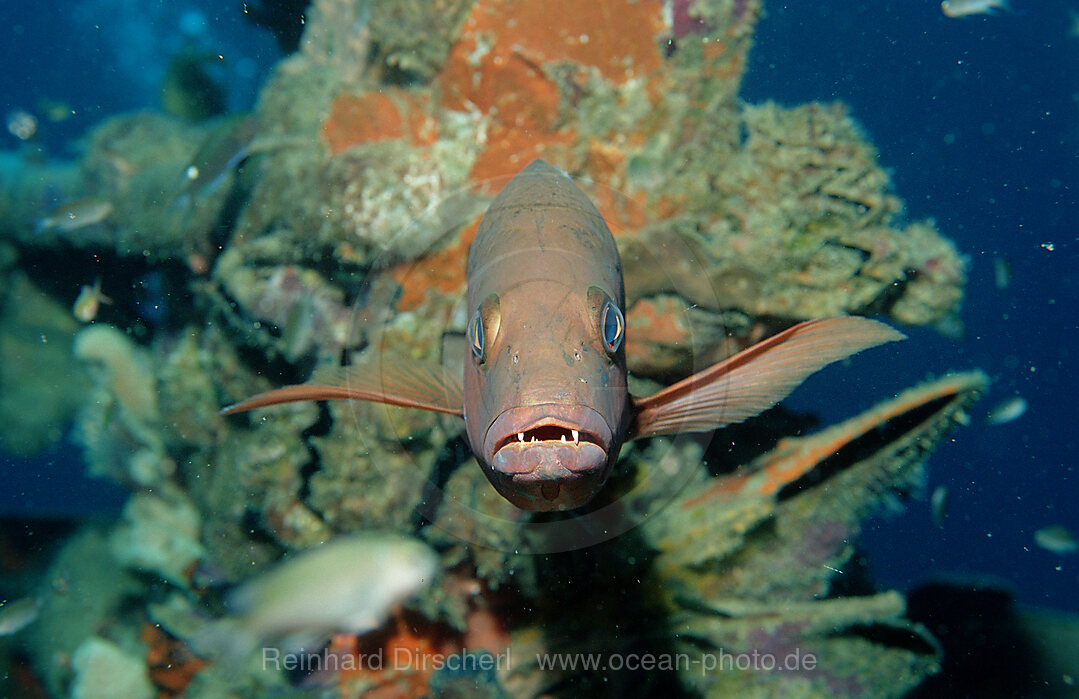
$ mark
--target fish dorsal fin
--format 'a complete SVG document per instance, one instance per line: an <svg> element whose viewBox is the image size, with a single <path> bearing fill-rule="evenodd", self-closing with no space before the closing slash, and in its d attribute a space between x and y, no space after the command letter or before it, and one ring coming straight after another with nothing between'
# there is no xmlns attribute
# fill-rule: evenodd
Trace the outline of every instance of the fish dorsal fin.
<svg viewBox="0 0 1079 699"><path fill-rule="evenodd" d="M405 362L387 359L374 359L347 367L336 367L318 370L309 382L264 392L222 409L221 414L231 414L288 402L330 400L359 400L427 410L463 416L463 392L461 380L444 367L422 362Z"/></svg>
<svg viewBox="0 0 1079 699"><path fill-rule="evenodd" d="M756 344L723 361L642 399L634 399L635 422L629 435L630 439L662 434L709 431L755 416L779 402L810 375L828 364L879 344L905 338L903 334L882 323L859 317L833 317L803 322Z"/></svg>

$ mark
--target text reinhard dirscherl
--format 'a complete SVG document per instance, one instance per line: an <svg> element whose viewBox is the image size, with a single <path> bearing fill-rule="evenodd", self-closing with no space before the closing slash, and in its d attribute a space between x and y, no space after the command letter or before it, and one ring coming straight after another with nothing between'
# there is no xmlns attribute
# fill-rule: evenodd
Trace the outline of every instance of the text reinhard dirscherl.
<svg viewBox="0 0 1079 699"><path fill-rule="evenodd" d="M701 673L736 671L773 672L802 672L816 670L818 659L814 653L795 649L780 655L756 650L740 653L720 650L692 655L684 653L535 653L534 662L540 671L688 671L699 669ZM470 651L440 653L397 647L390 654L380 650L365 654L322 652L284 652L274 647L263 647L262 652L263 669L311 672L332 672L365 670L375 672L385 670L430 672L444 669L455 672L508 671L516 658L512 658L510 648L499 654Z"/></svg>

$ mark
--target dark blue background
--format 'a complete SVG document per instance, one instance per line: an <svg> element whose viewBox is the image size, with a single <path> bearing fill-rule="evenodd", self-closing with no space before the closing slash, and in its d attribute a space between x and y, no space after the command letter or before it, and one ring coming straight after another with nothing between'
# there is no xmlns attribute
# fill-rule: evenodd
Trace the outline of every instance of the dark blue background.
<svg viewBox="0 0 1079 699"><path fill-rule="evenodd" d="M1079 37L1070 34L1073 21L1066 2L1014 2L1015 13L953 19L943 17L937 2L767 4L741 95L750 102L772 99L790 105L813 100L844 100L874 142L911 219L931 218L969 259L969 283L962 315L968 333L962 341L950 341L930 331L909 331L911 340L856 357L852 370L836 366L811 379L787 404L820 413L831 423L932 374L980 366L995 381L988 397L972 409L974 420L930 457L930 488L946 483L951 493L950 513L942 529L933 524L927 503L912 502L902 516L873 521L862 540L881 583L901 587L936 576L1009 581L1027 603L1079 610L1077 555L1059 556L1034 546L1033 531L1060 523L1079 533L1076 420L1078 387L1074 359L1079 320L1076 231L1079 170ZM1017 393L1029 400L1029 412L1014 423L993 427L981 423L986 409ZM1015 281L1003 291L994 284L993 259L1000 256L1012 263Z"/></svg>

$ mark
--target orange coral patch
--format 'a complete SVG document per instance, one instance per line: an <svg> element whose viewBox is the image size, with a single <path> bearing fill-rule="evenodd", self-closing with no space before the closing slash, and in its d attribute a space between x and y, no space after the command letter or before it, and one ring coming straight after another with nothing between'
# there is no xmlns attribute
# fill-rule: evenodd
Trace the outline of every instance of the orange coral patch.
<svg viewBox="0 0 1079 699"><path fill-rule="evenodd" d="M681 505L681 509L690 509L710 500L735 496L741 494L750 476L745 473L736 473L719 478L717 483L699 494L684 501Z"/></svg>
<svg viewBox="0 0 1079 699"><path fill-rule="evenodd" d="M572 130L560 127L564 105L560 86L546 71L551 64L565 62L596 67L605 78L617 83L654 72L663 62L656 36L663 30L662 3L656 0L627 3L616 0L595 0L585 3L574 0L487 0L477 3L467 20L460 40L453 47L439 78L442 107L464 111L478 109L491 119L487 145L473 168L472 177L479 181L512 174L538 156L570 169L576 164L568 162L569 148L577 136Z"/></svg>
<svg viewBox="0 0 1079 699"><path fill-rule="evenodd" d="M485 149L479 155L471 173L474 180L481 182L514 174L534 158L543 157L565 166L564 159L550 152L550 146L566 146L574 141L573 131L557 129L560 104L559 88L540 68L505 46L499 52L486 55L477 66L472 64L472 57L478 50L477 43L482 38L471 32L455 45L440 77L443 107L459 110L481 109L490 119Z"/></svg>
<svg viewBox="0 0 1079 699"><path fill-rule="evenodd" d="M572 161L571 147L576 138L576 132L570 129L553 132L534 131L496 125L491 128L486 148L479 153L470 174L471 178L485 191L492 194L500 190L508 177L514 175L534 159L540 158L567 170L575 170L578 164Z"/></svg>
<svg viewBox="0 0 1079 699"><path fill-rule="evenodd" d="M402 294L397 303L397 309L403 311L414 310L422 304L432 290L441 295L462 293L466 287L465 271L468 251L482 217L476 219L460 232L456 241L447 247L432 254L411 262L402 263L392 267L387 271L402 288Z"/></svg>
<svg viewBox="0 0 1079 699"><path fill-rule="evenodd" d="M495 38L492 53L496 55L511 51L538 65L561 61L594 66L609 80L620 84L636 76L651 73L661 65L663 58L657 36L664 32L663 3L659 0L639 0L633 3L622 0L592 0L586 3L575 0L489 0L477 4L467 21L466 30L469 34L487 34Z"/></svg>
<svg viewBox="0 0 1079 699"><path fill-rule="evenodd" d="M352 696L351 687L364 686L364 697L380 699L411 699L430 695L429 681L436 667L434 659L461 651L461 644L448 629L409 613L396 614L392 627L360 638L346 636L336 637L331 645L332 652L344 654L356 654L359 659L354 665L355 669L342 670L337 678L343 696ZM379 662L364 661L364 658L379 658Z"/></svg>
<svg viewBox="0 0 1079 699"><path fill-rule="evenodd" d="M512 638L503 621L491 609L484 607L476 607L470 611L466 621L467 627L464 640L465 647L471 650L485 650L495 655L506 652L512 642Z"/></svg>
<svg viewBox="0 0 1079 699"><path fill-rule="evenodd" d="M745 55L741 53L730 55L728 60L722 61L718 61L710 66L709 70L723 80L736 84L744 73L745 65Z"/></svg>
<svg viewBox="0 0 1079 699"><path fill-rule="evenodd" d="M627 315L627 327L631 330L626 333L626 354L648 356L652 354L648 345L657 343L674 344L688 340L689 334L687 329L676 321L684 316L682 304L672 299L644 299L635 304Z"/></svg>
<svg viewBox="0 0 1079 699"><path fill-rule="evenodd" d="M359 94L341 93L334 98L329 115L323 123L322 137L334 155L356 145L389 139L408 138L416 145L432 144L438 136L434 119L426 112L426 100L410 92L397 88L388 88L382 91Z"/></svg>
<svg viewBox="0 0 1079 699"><path fill-rule="evenodd" d="M824 461L866 434L878 429L887 422L940 399L958 396L964 391L979 390L972 386L969 376L958 375L939 380L929 385L909 390L898 397L845 422L808 437L781 439L773 450L752 465L752 470L746 470L723 479L685 503L684 507L696 506L713 497L721 497L732 493L770 497L816 468Z"/></svg>
<svg viewBox="0 0 1079 699"><path fill-rule="evenodd" d="M586 165L589 172L598 181L607 182L624 181L626 170L627 157L623 150L614 145L594 139L588 145L588 151Z"/></svg>
<svg viewBox="0 0 1079 699"><path fill-rule="evenodd" d="M646 199L644 193L614 189L615 183L626 183L627 157L623 150L612 145L593 140L589 145L584 168L595 180L597 184L590 188L588 193L590 198L604 217L612 233L616 238L623 234L632 235L639 231L649 220L645 209Z"/></svg>
<svg viewBox="0 0 1079 699"><path fill-rule="evenodd" d="M186 688L196 674L204 668L207 663L194 655L178 640L168 634L155 624L143 622L140 638L147 647L146 659L151 680L161 691L160 697L168 697L180 695Z"/></svg>
<svg viewBox="0 0 1079 699"><path fill-rule="evenodd" d="M645 198L644 194L618 191L608 187L598 186L589 196L607 223L612 233L616 238L635 235L649 222L645 207Z"/></svg>
<svg viewBox="0 0 1079 699"><path fill-rule="evenodd" d="M477 65L472 65L472 55L479 50L476 45L477 37L469 34L454 46L440 76L443 106L460 111L478 108L504 125L530 130L551 128L558 117L560 98L558 86L544 74L540 67L511 50L494 55L489 54Z"/></svg>

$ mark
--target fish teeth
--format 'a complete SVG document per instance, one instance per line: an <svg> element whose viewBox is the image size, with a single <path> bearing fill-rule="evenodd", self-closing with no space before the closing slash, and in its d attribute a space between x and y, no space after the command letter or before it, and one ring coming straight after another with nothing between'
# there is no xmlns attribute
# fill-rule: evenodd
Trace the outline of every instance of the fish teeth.
<svg viewBox="0 0 1079 699"><path fill-rule="evenodd" d="M535 443L537 440L535 434L531 435L530 440L526 440L526 432L518 432L516 434L518 442L523 444L528 443ZM569 431L572 442L575 446L579 446L580 438L580 430L572 429ZM570 441L567 434L563 433L560 437L561 443L566 444Z"/></svg>

